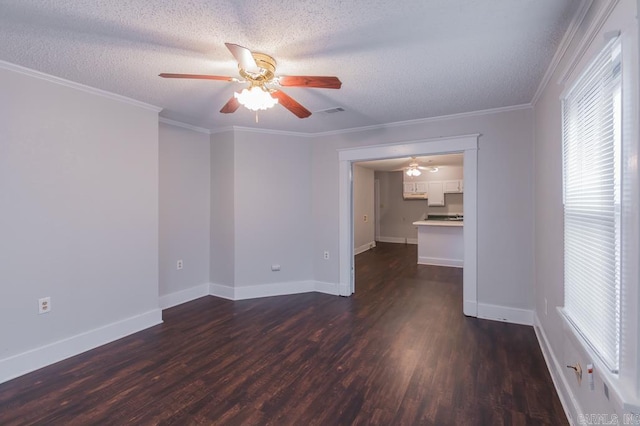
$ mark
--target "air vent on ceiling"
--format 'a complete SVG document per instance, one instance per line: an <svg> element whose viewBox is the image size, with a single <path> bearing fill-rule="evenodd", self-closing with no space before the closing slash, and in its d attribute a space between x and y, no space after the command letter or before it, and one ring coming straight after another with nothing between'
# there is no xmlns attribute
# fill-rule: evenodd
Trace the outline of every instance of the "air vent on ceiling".
<svg viewBox="0 0 640 426"><path fill-rule="evenodd" d="M331 114L345 111L345 109L341 107L333 107L335 108L330 108L328 109L317 111L318 113Z"/></svg>

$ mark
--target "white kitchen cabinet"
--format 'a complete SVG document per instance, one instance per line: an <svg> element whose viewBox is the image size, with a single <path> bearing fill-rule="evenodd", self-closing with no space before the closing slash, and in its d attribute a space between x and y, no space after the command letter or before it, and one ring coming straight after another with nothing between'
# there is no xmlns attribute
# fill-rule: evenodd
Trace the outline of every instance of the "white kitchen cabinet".
<svg viewBox="0 0 640 426"><path fill-rule="evenodd" d="M443 182L444 192L445 193L462 193L463 191L463 181L461 180L448 180Z"/></svg>
<svg viewBox="0 0 640 426"><path fill-rule="evenodd" d="M415 182L415 192L418 193L428 193L428 186L426 181L417 181L419 182Z"/></svg>
<svg viewBox="0 0 640 426"><path fill-rule="evenodd" d="M428 184L428 206L445 206L444 193L444 186L442 181L429 181Z"/></svg>
<svg viewBox="0 0 640 426"><path fill-rule="evenodd" d="M408 194L413 194L416 192L415 189L415 182L404 182L403 185L403 193Z"/></svg>
<svg viewBox="0 0 640 426"><path fill-rule="evenodd" d="M418 181L416 182L408 182L404 181L403 184L403 197L406 199L427 199L427 182Z"/></svg>

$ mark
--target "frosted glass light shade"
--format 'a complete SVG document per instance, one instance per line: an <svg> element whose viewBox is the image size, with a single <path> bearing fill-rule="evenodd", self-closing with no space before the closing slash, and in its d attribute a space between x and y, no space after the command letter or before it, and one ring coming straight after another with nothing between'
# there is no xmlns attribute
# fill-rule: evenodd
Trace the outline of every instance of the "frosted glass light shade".
<svg viewBox="0 0 640 426"><path fill-rule="evenodd" d="M238 100L241 105L253 111L264 110L268 109L274 106L278 103L278 99L272 97L269 92L259 87L255 86L248 89L244 89L239 93L234 93L234 97Z"/></svg>

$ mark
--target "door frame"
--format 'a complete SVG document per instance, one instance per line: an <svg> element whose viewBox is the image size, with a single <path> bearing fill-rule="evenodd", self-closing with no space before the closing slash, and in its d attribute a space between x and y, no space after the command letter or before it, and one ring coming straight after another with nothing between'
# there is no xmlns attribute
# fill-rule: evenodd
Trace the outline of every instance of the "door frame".
<svg viewBox="0 0 640 426"><path fill-rule="evenodd" d="M340 279L339 288L341 296L349 296L355 292L353 233L353 199L352 166L353 162L403 157L444 154L462 152L464 156L463 164L464 182L463 202L464 206L464 225L463 229L464 249L463 290L463 313L468 316L477 317L477 208L478 190L477 183L478 161L477 155L479 134L435 138L391 144L366 146L338 150L339 164L339 265Z"/></svg>
<svg viewBox="0 0 640 426"><path fill-rule="evenodd" d="M376 243L379 241L380 233L380 217L381 213L380 200L380 179L374 179L374 204L375 202L374 209L374 240Z"/></svg>

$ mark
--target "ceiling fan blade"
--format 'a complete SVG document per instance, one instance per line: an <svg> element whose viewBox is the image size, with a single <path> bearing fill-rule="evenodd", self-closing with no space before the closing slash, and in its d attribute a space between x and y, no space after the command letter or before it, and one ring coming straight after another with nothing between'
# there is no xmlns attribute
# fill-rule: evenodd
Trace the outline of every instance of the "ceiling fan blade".
<svg viewBox="0 0 640 426"><path fill-rule="evenodd" d="M222 113L233 113L240 107L240 103L239 102L235 96L232 96L229 100L222 108L220 111Z"/></svg>
<svg viewBox="0 0 640 426"><path fill-rule="evenodd" d="M276 90L270 94L278 99L280 104L300 118L305 118L309 117L312 113L303 106L288 95L281 91Z"/></svg>
<svg viewBox="0 0 640 426"><path fill-rule="evenodd" d="M224 76L207 75L191 74L184 74L166 73L162 73L158 75L163 78L173 78L196 79L216 80L225 81L237 81L237 79L232 77Z"/></svg>
<svg viewBox="0 0 640 426"><path fill-rule="evenodd" d="M251 51L245 47L230 43L225 43L226 46L232 54L242 69L243 69L249 72L256 73L260 71L260 70Z"/></svg>
<svg viewBox="0 0 640 426"><path fill-rule="evenodd" d="M330 76L280 76L278 79L280 85L284 87L308 87L334 89L340 89L342 84L340 80L336 77Z"/></svg>

